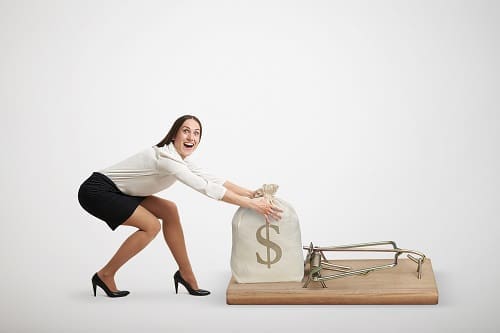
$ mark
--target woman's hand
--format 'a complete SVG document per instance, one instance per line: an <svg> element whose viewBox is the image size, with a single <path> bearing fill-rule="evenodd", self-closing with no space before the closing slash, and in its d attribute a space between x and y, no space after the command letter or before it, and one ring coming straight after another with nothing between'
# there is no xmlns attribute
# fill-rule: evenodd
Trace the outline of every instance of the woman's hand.
<svg viewBox="0 0 500 333"><path fill-rule="evenodd" d="M283 211L278 207L270 203L269 200L263 197L255 198L249 198L245 196L239 195L229 189L228 189L221 200L225 202L240 206L241 207L249 208L254 210L258 213L264 215L266 222L269 223L271 219L276 220L282 219L280 215Z"/></svg>
<svg viewBox="0 0 500 333"><path fill-rule="evenodd" d="M265 198L261 197L262 198L255 198L250 200L250 208L263 215L264 215L266 222L269 223L271 219L278 221L281 217L280 213L284 212L280 208L272 204Z"/></svg>

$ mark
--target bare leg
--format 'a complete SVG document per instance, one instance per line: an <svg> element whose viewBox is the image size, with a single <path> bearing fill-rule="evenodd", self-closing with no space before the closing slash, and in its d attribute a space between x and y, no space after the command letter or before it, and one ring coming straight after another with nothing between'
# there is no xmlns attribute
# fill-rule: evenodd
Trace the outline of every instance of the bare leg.
<svg viewBox="0 0 500 333"><path fill-rule="evenodd" d="M126 239L108 263L99 271L97 273L101 279L108 287L111 291L116 291L117 289L114 279L116 272L129 260L146 246L157 234L160 230L160 225L157 218L143 207L138 206L134 213L122 224L135 227L139 229Z"/></svg>
<svg viewBox="0 0 500 333"><path fill-rule="evenodd" d="M171 201L153 196L148 196L141 204L149 211L162 220L164 238L179 268L181 275L195 290L199 288L189 260L182 227L176 205Z"/></svg>

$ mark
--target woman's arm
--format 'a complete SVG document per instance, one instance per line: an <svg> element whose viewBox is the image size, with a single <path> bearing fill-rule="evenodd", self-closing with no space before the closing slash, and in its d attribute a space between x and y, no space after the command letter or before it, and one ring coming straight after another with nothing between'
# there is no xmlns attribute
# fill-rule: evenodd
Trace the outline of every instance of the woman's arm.
<svg viewBox="0 0 500 333"><path fill-rule="evenodd" d="M250 208L263 215L268 223L270 219L279 220L281 217L279 213L283 211L277 207L273 205L267 200L264 197L251 199L248 197L242 196L232 191L228 188L225 193L221 200L225 202L247 208Z"/></svg>
<svg viewBox="0 0 500 333"><path fill-rule="evenodd" d="M223 185L224 187L238 195L249 198L253 198L254 196L254 191L252 191L242 187L230 182L231 181L225 181Z"/></svg>

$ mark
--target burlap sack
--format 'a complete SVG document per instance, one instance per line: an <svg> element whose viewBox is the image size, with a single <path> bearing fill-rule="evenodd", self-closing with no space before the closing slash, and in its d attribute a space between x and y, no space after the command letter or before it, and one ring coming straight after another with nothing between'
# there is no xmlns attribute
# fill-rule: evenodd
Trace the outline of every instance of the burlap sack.
<svg viewBox="0 0 500 333"><path fill-rule="evenodd" d="M257 191L258 196L263 196L283 210L282 217L279 221L266 222L264 217L251 209L239 207L232 220L232 244L231 267L233 276L238 283L272 282L291 281L301 281L304 273L304 263L300 229L298 218L292 206L285 201L274 196L278 186L273 184L266 184Z"/></svg>

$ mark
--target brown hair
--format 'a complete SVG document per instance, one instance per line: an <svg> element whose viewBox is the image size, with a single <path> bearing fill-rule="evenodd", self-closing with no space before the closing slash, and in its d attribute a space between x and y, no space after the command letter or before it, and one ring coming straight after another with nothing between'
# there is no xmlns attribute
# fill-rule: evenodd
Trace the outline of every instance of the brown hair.
<svg viewBox="0 0 500 333"><path fill-rule="evenodd" d="M185 115L180 117L174 122L174 123L167 134L156 146L159 147L170 144L172 142L178 131L182 125L187 119L192 119L199 123L200 129L200 139L201 141L202 131L202 126L200 121L196 116L190 115Z"/></svg>

